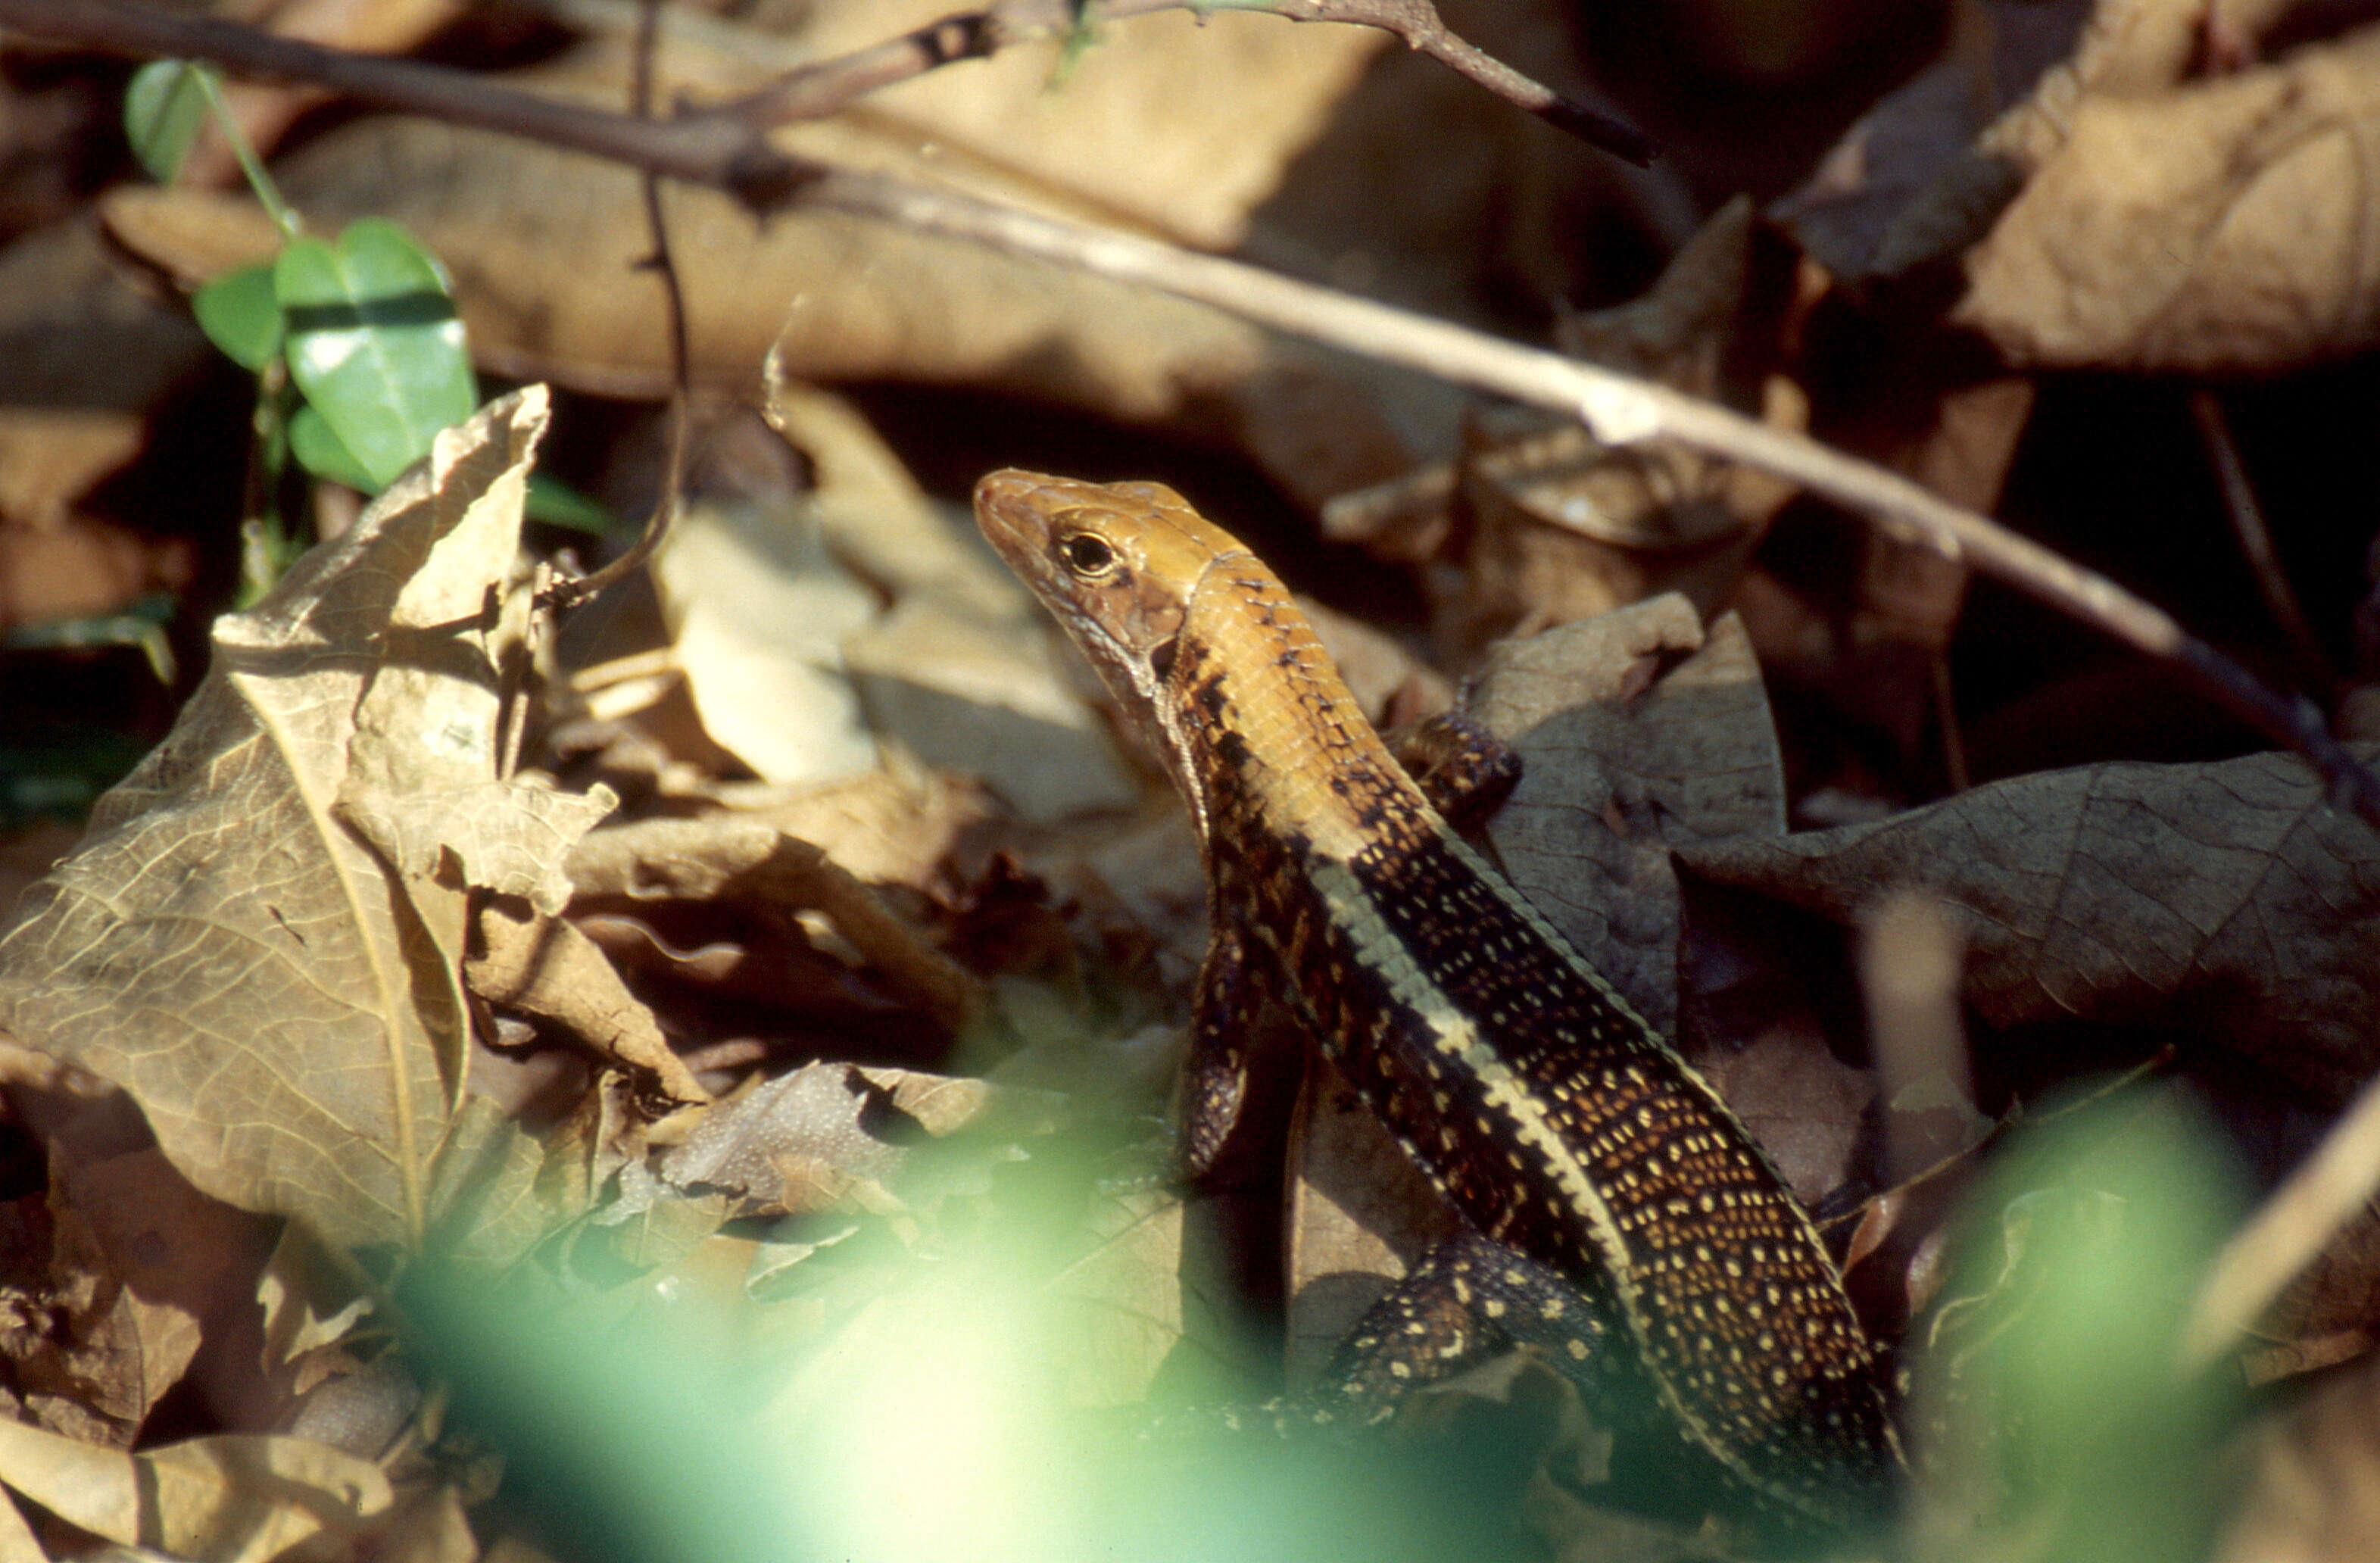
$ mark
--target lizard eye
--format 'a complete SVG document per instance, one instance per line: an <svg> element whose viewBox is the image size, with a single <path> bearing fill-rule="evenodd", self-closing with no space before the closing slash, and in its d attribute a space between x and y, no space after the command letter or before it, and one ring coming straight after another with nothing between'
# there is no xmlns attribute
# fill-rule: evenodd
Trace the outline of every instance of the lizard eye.
<svg viewBox="0 0 2380 1563"><path fill-rule="evenodd" d="M1058 545L1059 555L1067 568L1079 577L1093 578L1109 573L1116 564L1116 555L1110 544L1094 534L1079 533L1064 539Z"/></svg>

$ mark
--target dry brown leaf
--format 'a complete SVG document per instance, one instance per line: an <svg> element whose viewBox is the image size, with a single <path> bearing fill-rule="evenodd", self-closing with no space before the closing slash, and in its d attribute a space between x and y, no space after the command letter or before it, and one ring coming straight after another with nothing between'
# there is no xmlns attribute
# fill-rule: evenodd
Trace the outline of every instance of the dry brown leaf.
<svg viewBox="0 0 2380 1563"><path fill-rule="evenodd" d="M1231 248L1245 236L1250 212L1274 190L1288 162L1321 130L1325 118L1370 60L1390 42L1386 34L1366 28L1286 25L1279 18L1220 10L1196 15L1174 11L1103 24L1075 63L1061 69L1058 39L1005 50L989 61L916 78L870 97L863 118L915 143L931 143L946 163L974 161L1201 248ZM810 8L804 44L822 55L868 45L948 14L946 0L842 0Z"/></svg>
<svg viewBox="0 0 2380 1563"><path fill-rule="evenodd" d="M1140 795L1097 711L1073 688L1050 625L1022 612L997 623L954 612L935 599L913 596L871 629L850 639L845 648L875 727L930 765L978 776L1024 818L1046 824L1079 813L1126 806Z"/></svg>
<svg viewBox="0 0 2380 1563"><path fill-rule="evenodd" d="M50 1563L47 1554L42 1550L10 1493L0 1491L0 1563Z"/></svg>
<svg viewBox="0 0 2380 1563"><path fill-rule="evenodd" d="M545 419L543 391L532 387L440 438L431 460L393 487L353 530L305 558L258 609L216 621L214 666L166 742L95 810L84 849L28 894L23 918L0 943L0 1018L23 1039L119 1083L139 1100L166 1153L199 1188L245 1208L300 1216L337 1242L417 1242L483 1158L505 1178L485 1193L516 1222L519 1145L461 1100L467 1024L451 952L460 952L465 886L458 878L403 876L346 823L382 800L466 777L493 778L499 696L487 605L512 563L529 453ZM524 838L552 842L552 817L523 806L514 823ZM480 838L501 832L482 810Z"/></svg>
<svg viewBox="0 0 2380 1563"><path fill-rule="evenodd" d="M1915 265L1962 250L1982 234L2018 188L2022 177L2004 158L1974 151L1977 136L2072 49L2092 7L2089 0L1962 0L1951 44L1943 58L1880 101L1845 133L1802 187L1771 207L1770 214L1838 278L1894 277Z"/></svg>
<svg viewBox="0 0 2380 1563"><path fill-rule="evenodd" d="M562 917L532 914L514 901L492 898L480 912L476 952L466 960L465 974L473 990L490 1000L554 1023L603 1056L633 1071L674 1104L708 1102L710 1095L678 1057L650 1010L633 995L598 946Z"/></svg>
<svg viewBox="0 0 2380 1563"><path fill-rule="evenodd" d="M468 9L460 0L288 0L271 7L269 15L248 18L279 36L359 53L404 55L437 31L453 24ZM222 96L249 146L269 153L296 118L334 96L324 89L228 81L222 86ZM200 137L186 159L179 178L203 186L235 183L240 177L236 155L211 118L201 122Z"/></svg>
<svg viewBox="0 0 2380 1563"><path fill-rule="evenodd" d="M890 379L993 385L1125 420L1220 419L1262 453L1281 431L1281 395L1328 409L1335 438L1281 454L1301 490L1377 477L1348 471L1349 454L1402 447L1352 371L1205 308L883 224L810 209L780 213L761 227L723 195L673 188L666 201L689 311L695 371L703 383L746 394L771 348L781 372L806 381ZM1302 28L1226 13L1195 28L1183 17L1147 18L1109 29L1069 85L1046 91L1046 50L1024 49L905 84L844 118L788 127L787 148L833 164L888 170L1097 222L1148 223L1195 242L1228 242L1380 37L1363 29ZM417 119L343 127L275 170L295 204L325 226L371 212L401 222L444 260L480 363L515 379L548 379L604 394L660 396L670 385L668 338L659 294L639 260L650 245L631 171ZM115 191L105 219L121 241L189 284L270 251L274 236L252 206L200 192ZM597 45L533 74L524 86L609 105L622 101L626 72L619 51ZM693 73L722 91L751 84L751 60L663 64L678 86ZM881 40L888 17L866 5L843 8L849 33Z"/></svg>
<svg viewBox="0 0 2380 1563"><path fill-rule="evenodd" d="M2326 806L2319 781L2293 756L2262 755L2205 766L2107 765L2006 781L1882 822L1789 837L1681 843L1680 854L1697 875L1772 896L1848 923L1871 898L1900 886L1927 889L1961 911L1971 937L1965 998L1994 1026L2067 1017L2171 1025L2251 1060L2258 1073L2337 1103L2373 1072L2374 944L2380 936L2373 892L2380 847L2366 826Z"/></svg>
<svg viewBox="0 0 2380 1563"><path fill-rule="evenodd" d="M1191 1327L1195 1299L1183 1278L1185 1207L1178 1193L1155 1188L1120 1191L1095 1204L1088 1223L1093 1248L1053 1278L1048 1289L1052 1301L1068 1319L1062 1393L1070 1406L1095 1408L1142 1402L1160 1370Z"/></svg>
<svg viewBox="0 0 2380 1563"><path fill-rule="evenodd" d="M722 194L673 188L666 204L689 307L693 363L702 384L748 394L773 345L787 371L811 381L894 379L986 383L1135 419L1160 419L1258 367L1266 354L1260 334L1211 310L832 212L789 212L761 227ZM667 334L660 297L638 260L647 250L634 172L511 139L417 119L352 125L289 158L281 171L289 198L326 227L374 211L404 224L449 267L475 357L499 374L546 379L604 395L662 396L669 386ZM103 203L112 233L190 284L269 252L275 234L252 202L200 192L122 188Z"/></svg>
<svg viewBox="0 0 2380 1563"><path fill-rule="evenodd" d="M167 388L212 351L186 316L138 292L107 256L95 226L71 220L21 238L0 253L0 519L44 529L63 524L74 502L140 449L148 414ZM13 594L0 580L0 599Z"/></svg>
<svg viewBox="0 0 2380 1563"><path fill-rule="evenodd" d="M151 1405L180 1378L206 1329L228 1324L232 1312L245 1303L269 1240L269 1225L200 1193L153 1147L87 1161L68 1138L52 1141L52 1207L64 1219L69 1218L94 1240L109 1283L122 1289L117 1305L138 1341L140 1398L117 1414L136 1424Z"/></svg>
<svg viewBox="0 0 2380 1563"><path fill-rule="evenodd" d="M399 1496L396 1514L373 1540L372 1563L472 1563L481 1556L465 1512L464 1496L453 1484L443 1484L427 1493Z"/></svg>
<svg viewBox="0 0 2380 1563"><path fill-rule="evenodd" d="M1866 1110L1875 1094L1870 1076L1839 1063L1815 1028L1782 1024L1765 1031L1739 1051L1708 1054L1700 1060L1703 1072L1736 1112L1791 1189L1806 1204L1813 1204L1847 1182Z"/></svg>
<svg viewBox="0 0 2380 1563"><path fill-rule="evenodd" d="M1685 600L1671 595L1498 648L1479 678L1472 711L1522 755L1525 769L1518 789L1489 823L1488 833L1512 881L1655 1025L1672 1031L1677 1010L1678 893L1668 858L1670 847L1707 838L1779 833L1783 828L1783 782L1767 703L1748 641L1730 615L1705 633Z"/></svg>
<svg viewBox="0 0 2380 1563"><path fill-rule="evenodd" d="M569 872L582 893L589 897L674 898L710 902L749 898L783 915L809 910L823 914L853 948L953 1030L982 1002L981 984L888 908L878 896L816 846L753 818L716 816L696 820L650 819L591 833L569 859Z"/></svg>
<svg viewBox="0 0 2380 1563"><path fill-rule="evenodd" d="M1982 332L2017 363L2214 372L2270 370L2360 349L2380 339L2380 248L2362 215L2374 200L2368 150L2380 120L2380 30L2367 29L2223 79L2175 86L2189 55L2172 47L2138 47L2120 60L2078 61L2079 82L2055 78L2043 88L2081 93L2051 117L2056 128L2007 136L2038 161L2024 189L1969 260L1970 288L1953 318ZM2160 21L2192 7L2131 7Z"/></svg>
<svg viewBox="0 0 2380 1563"><path fill-rule="evenodd" d="M395 1494L379 1468L322 1444L282 1436L226 1436L200 1438L138 1454L108 1450L0 1418L0 1482L73 1524L122 1545L150 1547L195 1563L261 1563L318 1534L353 1533L390 1507Z"/></svg>

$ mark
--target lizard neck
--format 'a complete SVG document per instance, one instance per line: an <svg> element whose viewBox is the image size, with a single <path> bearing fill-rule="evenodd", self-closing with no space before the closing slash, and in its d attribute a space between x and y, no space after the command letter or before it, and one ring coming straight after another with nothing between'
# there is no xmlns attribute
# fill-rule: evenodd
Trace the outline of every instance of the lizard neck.
<svg viewBox="0 0 2380 1563"><path fill-rule="evenodd" d="M1343 862L1353 859L1392 820L1427 818L1430 807L1364 716L1330 659L1278 578L1248 555L1220 561L1190 600L1168 680L1162 719L1175 771L1192 800L1211 871L1220 858L1283 847Z"/></svg>

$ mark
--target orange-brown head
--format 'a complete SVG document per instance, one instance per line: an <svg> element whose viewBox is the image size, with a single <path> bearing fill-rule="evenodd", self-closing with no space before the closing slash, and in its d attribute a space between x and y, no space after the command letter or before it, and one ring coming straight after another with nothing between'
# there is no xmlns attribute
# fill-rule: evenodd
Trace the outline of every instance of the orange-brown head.
<svg viewBox="0 0 2380 1563"><path fill-rule="evenodd" d="M1099 672L1135 725L1161 747L1196 809L1199 794L1193 779L1179 774L1188 759L1172 704L1160 698L1191 605L1208 572L1222 560L1259 568L1242 544L1198 515L1175 491L1152 481L1104 485L1009 469L985 476L975 490L975 510L982 533L1061 623Z"/></svg>

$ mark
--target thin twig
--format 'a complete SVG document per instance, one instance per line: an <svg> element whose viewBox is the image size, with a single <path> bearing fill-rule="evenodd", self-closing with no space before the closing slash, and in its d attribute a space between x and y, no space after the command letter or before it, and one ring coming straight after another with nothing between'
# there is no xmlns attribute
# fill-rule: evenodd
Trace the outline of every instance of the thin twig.
<svg viewBox="0 0 2380 1563"><path fill-rule="evenodd" d="M642 203L652 248L641 267L657 274L662 285L671 352L672 376L668 448L661 492L637 542L613 560L585 576L557 584L547 597L548 607L561 612L589 600L645 565L665 540L681 511L686 466L691 392L690 346L686 307L680 275L675 266L662 205L660 176L646 169L640 178ZM636 116L649 119L651 113L661 0L640 0L641 19L633 53L631 103Z"/></svg>
<svg viewBox="0 0 2380 1563"><path fill-rule="evenodd" d="M1657 156L1658 143L1615 114L1550 89L1449 30L1430 0L997 0L979 10L953 13L908 33L838 56L804 65L760 90L692 114L722 115L757 128L827 115L883 87L959 61L984 57L1027 40L1064 35L1083 25L1184 8L1202 14L1223 8L1281 17L1289 20L1362 26L1386 31L1486 90L1593 145L1642 167Z"/></svg>
<svg viewBox="0 0 2380 1563"><path fill-rule="evenodd" d="M551 102L489 84L466 73L300 44L233 24L188 20L98 0L0 0L0 23L59 42L130 53L205 59L239 74L331 86L372 102L598 155L659 175L722 188L764 212L795 197L1196 299L1278 330L1578 418L1609 444L1661 437L1782 477L1871 518L1893 536L1964 562L2148 653L2180 661L2220 702L2277 742L2307 757L2324 778L2331 801L2380 828L2380 783L2332 733L2313 701L2280 695L2147 601L1974 513L1947 503L1910 479L1718 406L1609 370L1229 260L868 174L833 169L776 152L749 132L721 119L650 121Z"/></svg>
<svg viewBox="0 0 2380 1563"><path fill-rule="evenodd" d="M2180 1347L2180 1366L2187 1373L2203 1368L2231 1346L2344 1225L2360 1214L2380 1187L2380 1080L2367 1084L2314 1151L2224 1245L2199 1290Z"/></svg>
<svg viewBox="0 0 2380 1563"><path fill-rule="evenodd" d="M2216 472L2234 533L2270 613L2291 649L2300 677L2312 686L2326 692L2335 689L2338 682L2328 657L2305 617L2279 563L2274 541L2220 401L2211 390L2200 388L2191 393L2191 411Z"/></svg>

